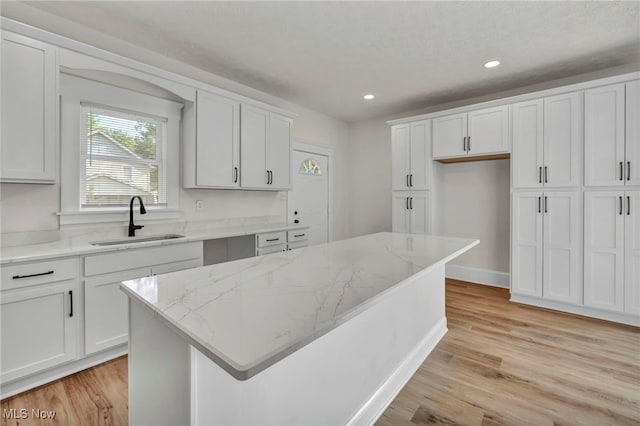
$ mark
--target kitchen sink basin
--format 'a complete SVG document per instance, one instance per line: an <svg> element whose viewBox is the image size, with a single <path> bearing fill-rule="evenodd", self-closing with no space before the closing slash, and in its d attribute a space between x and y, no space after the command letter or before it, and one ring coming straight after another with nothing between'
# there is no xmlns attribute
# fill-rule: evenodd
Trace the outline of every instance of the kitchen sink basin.
<svg viewBox="0 0 640 426"><path fill-rule="evenodd" d="M144 237L137 238L133 237L125 239L115 240L97 241L89 243L95 246L106 246L126 244L165 240L180 238L183 238L183 235L175 234L166 234L164 235L160 235Z"/></svg>

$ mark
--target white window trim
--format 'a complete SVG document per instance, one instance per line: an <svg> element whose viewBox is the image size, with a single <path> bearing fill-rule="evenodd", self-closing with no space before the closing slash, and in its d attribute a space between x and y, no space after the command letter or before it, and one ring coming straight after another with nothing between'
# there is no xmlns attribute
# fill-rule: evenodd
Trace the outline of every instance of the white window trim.
<svg viewBox="0 0 640 426"><path fill-rule="evenodd" d="M81 103L99 104L131 111L136 111L167 119L166 140L162 148L166 164L166 207L148 206L146 215L141 216L139 220L178 219L181 215L178 204L179 200L179 148L180 124L182 104L133 91L61 73L60 78L61 105L60 112L61 134L61 208L58 214L62 225L128 221L128 208L124 207L80 209L80 152L82 148L79 138L84 128L81 118Z"/></svg>

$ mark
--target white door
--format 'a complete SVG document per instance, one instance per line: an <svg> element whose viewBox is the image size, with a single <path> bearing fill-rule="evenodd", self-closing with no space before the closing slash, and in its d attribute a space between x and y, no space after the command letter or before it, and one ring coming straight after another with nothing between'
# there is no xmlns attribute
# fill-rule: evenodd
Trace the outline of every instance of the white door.
<svg viewBox="0 0 640 426"><path fill-rule="evenodd" d="M468 138L467 146L469 155L487 154L505 152L509 152L509 105L474 111L468 113Z"/></svg>
<svg viewBox="0 0 640 426"><path fill-rule="evenodd" d="M513 217L512 228L512 269L511 292L515 294L538 297L542 297L543 267L543 228L542 193L534 192L524 192L520 193L513 193L512 204Z"/></svg>
<svg viewBox="0 0 640 426"><path fill-rule="evenodd" d="M320 244L328 241L328 173L332 172L328 168L328 156L293 149L292 162L293 187L288 196L288 212L289 222L299 221L298 223L310 226L309 233L309 245Z"/></svg>
<svg viewBox="0 0 640 426"><path fill-rule="evenodd" d="M625 157L626 163L625 165L627 169L626 180L626 185L640 185L640 79L626 84L626 138L625 149L626 153Z"/></svg>
<svg viewBox="0 0 640 426"><path fill-rule="evenodd" d="M573 187L578 186L580 182L582 134L582 92L577 92L550 97L544 99L544 159L543 182L546 187Z"/></svg>
<svg viewBox="0 0 640 426"><path fill-rule="evenodd" d="M461 113L442 117L440 117L433 120L433 158L445 158L467 156L466 146L467 126L467 113Z"/></svg>
<svg viewBox="0 0 640 426"><path fill-rule="evenodd" d="M638 315L640 312L640 191L625 191L626 210L624 211L625 222L625 312Z"/></svg>
<svg viewBox="0 0 640 426"><path fill-rule="evenodd" d="M542 186L543 148L543 101L540 99L513 104L513 143L511 159L512 165L512 180L513 188L536 188Z"/></svg>
<svg viewBox="0 0 640 426"><path fill-rule="evenodd" d="M622 311L624 307L623 295L624 291L624 212L624 200L622 191L586 191L585 196L585 228L584 257L585 261L584 274L584 302L585 306L617 311Z"/></svg>
<svg viewBox="0 0 640 426"><path fill-rule="evenodd" d="M575 304L579 301L579 286L582 273L580 269L580 254L582 229L581 224L582 211L579 192L544 192L542 202L543 218L543 298Z"/></svg>
<svg viewBox="0 0 640 426"><path fill-rule="evenodd" d="M391 127L392 141L391 147L392 149L392 190L405 190L409 189L409 180L411 159L410 148L410 124L396 125Z"/></svg>
<svg viewBox="0 0 640 426"><path fill-rule="evenodd" d="M411 233L410 214L410 200L411 192L407 191L394 191L392 194L392 232L405 233Z"/></svg>
<svg viewBox="0 0 640 426"><path fill-rule="evenodd" d="M431 232L430 198L429 191L415 191L410 194L409 210L410 212L410 233L427 234Z"/></svg>
<svg viewBox="0 0 640 426"><path fill-rule="evenodd" d="M585 186L615 186L624 184L625 138L625 84L620 84L585 90Z"/></svg>
<svg viewBox="0 0 640 426"><path fill-rule="evenodd" d="M409 185L412 190L426 190L430 188L431 162L431 122L427 120L411 123L410 158Z"/></svg>

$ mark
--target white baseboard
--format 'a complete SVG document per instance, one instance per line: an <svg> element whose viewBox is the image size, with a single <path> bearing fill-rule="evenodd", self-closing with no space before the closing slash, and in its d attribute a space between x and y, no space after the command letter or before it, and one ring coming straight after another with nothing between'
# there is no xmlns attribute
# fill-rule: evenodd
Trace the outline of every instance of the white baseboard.
<svg viewBox="0 0 640 426"><path fill-rule="evenodd" d="M445 275L449 278L481 284L505 288L510 288L510 274L505 272L455 265L447 263Z"/></svg>
<svg viewBox="0 0 640 426"><path fill-rule="evenodd" d="M528 296L516 295L512 294L510 300L512 302L525 304L548 309L604 320L640 327L640 317L636 315L612 312L581 306L575 305Z"/></svg>
<svg viewBox="0 0 640 426"><path fill-rule="evenodd" d="M442 338L447 332L446 318L442 318L432 329L407 357L404 361L373 395L347 423L349 425L371 425L379 418L415 373Z"/></svg>

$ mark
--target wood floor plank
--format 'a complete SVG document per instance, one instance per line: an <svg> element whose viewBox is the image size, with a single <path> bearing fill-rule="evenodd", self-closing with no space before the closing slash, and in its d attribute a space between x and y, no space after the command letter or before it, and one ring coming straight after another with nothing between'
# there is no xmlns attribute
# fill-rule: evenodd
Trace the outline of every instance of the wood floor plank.
<svg viewBox="0 0 640 426"><path fill-rule="evenodd" d="M572 425L640 425L640 329L633 327L511 303L508 290L448 279L446 288L448 332L405 387L377 421L377 426L422 425L430 424L484 426L515 425L549 426ZM128 420L127 393L127 357L122 357L33 390L2 401L2 409L37 408L56 411L56 419L21 421L2 418L2 426L34 425L53 426L107 426L126 425Z"/></svg>

